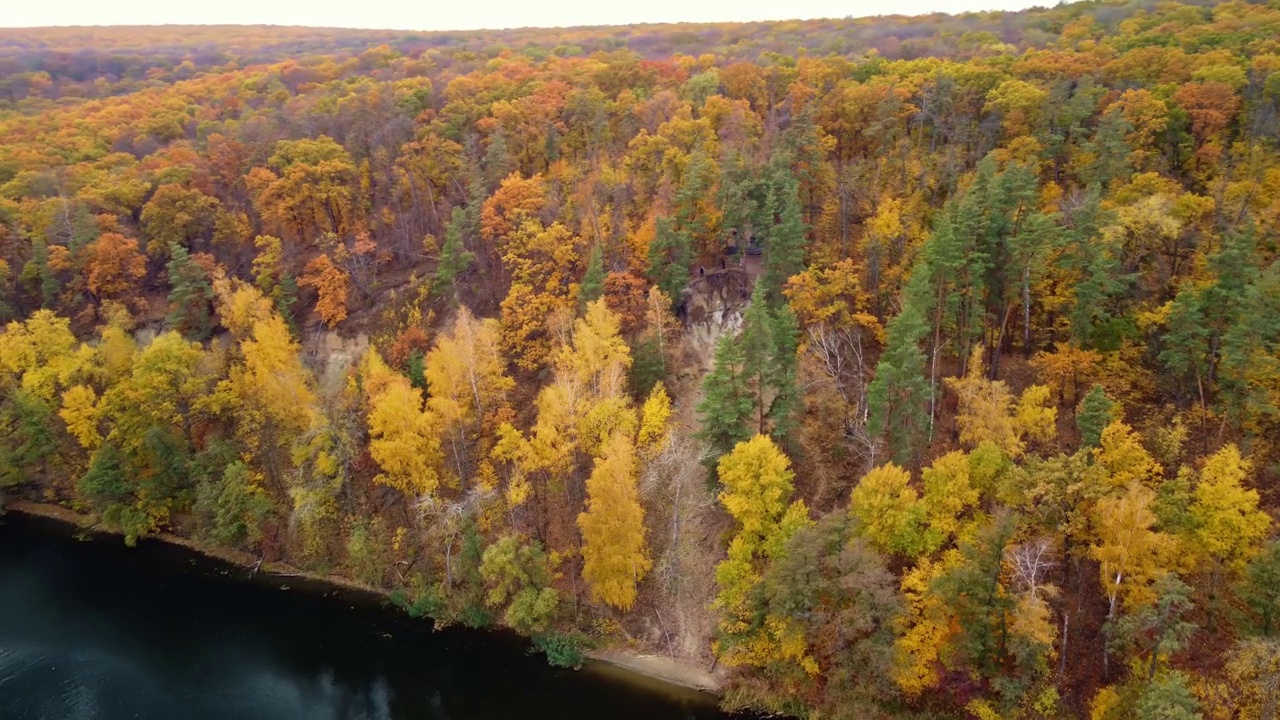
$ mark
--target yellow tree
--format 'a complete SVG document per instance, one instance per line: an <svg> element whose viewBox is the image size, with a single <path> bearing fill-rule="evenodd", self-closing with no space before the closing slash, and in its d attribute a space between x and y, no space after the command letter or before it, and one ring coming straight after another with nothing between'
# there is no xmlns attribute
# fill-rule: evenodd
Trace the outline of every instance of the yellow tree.
<svg viewBox="0 0 1280 720"><path fill-rule="evenodd" d="M670 419L672 410L671 401L661 381L654 385L641 410L640 427L638 433L637 444L645 456L651 457L662 449L668 436Z"/></svg>
<svg viewBox="0 0 1280 720"><path fill-rule="evenodd" d="M194 450L194 428L197 421L196 410L212 384L212 375L200 367L206 355L201 345L187 340L174 330L158 336L137 354L129 375L105 392L99 409L109 421L111 429L108 437L120 449L132 451L142 446L147 434L154 428L172 429L181 432L189 450Z"/></svg>
<svg viewBox="0 0 1280 720"><path fill-rule="evenodd" d="M425 358L424 374L429 390L427 408L441 431L443 444L449 457L448 467L460 482L469 480L475 471L475 462L485 454L483 449L477 451L475 446L485 438L483 429L507 403L506 395L514 386L514 382L506 373L500 346L500 329L496 320L477 320L467 308L462 308L447 331L438 337L435 345Z"/></svg>
<svg viewBox="0 0 1280 720"><path fill-rule="evenodd" d="M255 324L270 317L273 312L273 304L260 289L237 280L224 277L216 277L213 283L218 302L217 307L220 323L238 339L242 340L251 336Z"/></svg>
<svg viewBox="0 0 1280 720"><path fill-rule="evenodd" d="M1138 482L1132 482L1123 495L1104 498L1095 503L1092 521L1093 537L1089 550L1090 556L1099 563L1100 580L1109 600L1109 618L1114 618L1120 601L1131 611L1149 604L1156 598L1150 586L1166 572L1168 553L1172 545L1172 537L1154 529L1157 519L1152 507L1155 496L1153 492Z"/></svg>
<svg viewBox="0 0 1280 720"><path fill-rule="evenodd" d="M286 471L294 465L291 449L315 424L318 416L310 372L302 365L299 346L293 339L282 318L271 310L269 302L253 287L241 284L233 290L231 284L216 283L224 300L219 310L224 325L240 337L239 361L232 364L227 376L201 404L227 417L236 429L236 435L249 459L262 468L275 487L282 489Z"/></svg>
<svg viewBox="0 0 1280 720"><path fill-rule="evenodd" d="M1025 389L1019 398L1014 413L1014 423L1017 434L1024 442L1029 439L1041 443L1051 442L1056 435L1057 408L1052 402L1050 388L1044 385L1034 385Z"/></svg>
<svg viewBox="0 0 1280 720"><path fill-rule="evenodd" d="M1247 560L1256 553L1271 524L1270 516L1259 508L1259 492L1243 487L1251 468L1234 444L1228 444L1205 461L1189 510L1193 522L1195 550L1209 561L1214 589L1222 568L1234 572L1243 568Z"/></svg>
<svg viewBox="0 0 1280 720"><path fill-rule="evenodd" d="M861 478L851 493L849 512L857 523L858 532L880 550L909 557L915 557L929 551L924 535L925 509L916 490L910 486L910 472L893 463L887 463L872 470Z"/></svg>
<svg viewBox="0 0 1280 720"><path fill-rule="evenodd" d="M1150 486L1158 483L1162 473L1160 466L1142 444L1137 434L1124 422L1117 420L1109 424L1103 431L1099 447L1092 450L1094 461L1104 472L1107 483L1113 488L1124 488L1136 483Z"/></svg>
<svg viewBox="0 0 1280 720"><path fill-rule="evenodd" d="M979 492L970 481L970 456L962 451L953 451L937 459L922 472L923 490L922 501L930 546L938 547L961 533L963 518L968 511L978 505Z"/></svg>
<svg viewBox="0 0 1280 720"><path fill-rule="evenodd" d="M563 475L573 466L578 452L594 455L601 444L619 430L634 435L636 418L625 390L626 372L631 363L629 347L619 333L618 319L602 299L589 304L584 316L575 321L571 342L560 348L554 359L554 376L552 382L539 393L536 403L538 414L530 440L530 468Z"/></svg>
<svg viewBox="0 0 1280 720"><path fill-rule="evenodd" d="M98 427L101 414L97 395L93 388L85 385L75 385L62 393L62 406L59 413L69 432L86 451L92 453L97 449L103 439Z"/></svg>
<svg viewBox="0 0 1280 720"><path fill-rule="evenodd" d="M644 513L637 490L635 449L629 437L622 433L615 433L605 445L586 484L587 498L585 512L579 514L577 521L583 537L583 577L590 586L592 597L623 610L629 610L634 603L638 584L651 567L645 540Z"/></svg>
<svg viewBox="0 0 1280 720"><path fill-rule="evenodd" d="M570 299L575 279L580 276L582 240L558 222L546 228L534 220L527 220L508 235L502 250L503 263L512 277L512 286L501 308L505 350L520 367L531 370L541 367L552 347L547 321L556 313L573 307Z"/></svg>
<svg viewBox="0 0 1280 720"><path fill-rule="evenodd" d="M1080 398L1080 387L1095 380L1097 373L1095 368L1102 358L1095 350L1087 350L1065 343L1057 343L1053 352L1038 352L1032 359L1031 364L1039 373L1058 403L1064 403L1071 408L1075 408Z"/></svg>
<svg viewBox="0 0 1280 720"><path fill-rule="evenodd" d="M992 442L1011 458L1022 454L1023 446L1013 414L1013 396L1004 382L989 380L983 376L983 350L979 345L974 350L968 366L968 372L964 378L946 378L946 384L956 392L959 399L959 408L956 418L962 444L974 447L985 441Z"/></svg>
<svg viewBox="0 0 1280 720"><path fill-rule="evenodd" d="M374 349L369 349L363 364L363 376L369 400L368 424L370 437L369 452L382 471L374 481L395 489L412 498L430 496L439 484L438 468L442 459L439 435L430 415L424 412L421 391L413 387L406 377L389 368Z"/></svg>
<svg viewBox="0 0 1280 720"><path fill-rule="evenodd" d="M942 654L957 629L944 599L931 589L935 580L960 563L960 552L951 549L938 562L926 558L902 575L901 588L906 604L906 611L897 620L898 637L895 643L893 680L909 695L917 696L927 689L935 687L941 679Z"/></svg>
<svg viewBox="0 0 1280 720"><path fill-rule="evenodd" d="M0 336L0 383L17 382L21 388L51 405L55 402L59 388L66 388L92 358L92 350L79 345L70 329L70 321L48 310L37 310L24 322L10 322Z"/></svg>
<svg viewBox="0 0 1280 720"><path fill-rule="evenodd" d="M330 137L323 135L313 139L279 141L268 163L271 169L259 167L251 171L245 179L257 208L265 221L286 236L304 240L313 240L326 231L342 236L353 224L359 207L353 197L352 186L357 174L355 163L345 148Z"/></svg>
<svg viewBox="0 0 1280 720"><path fill-rule="evenodd" d="M794 477L789 461L771 439L762 434L741 443L719 460L718 475L723 487L718 499L738 523L738 532L731 542L727 558L716 567L716 578L721 590L713 604L721 613L719 634L713 648L725 664L763 666L776 661L795 661L814 673L818 669L806 655L803 633L795 631L789 619L771 616L761 625L756 622L758 611L753 591L760 581L765 563L779 552L794 533L809 524L808 511L802 500L790 503Z"/></svg>

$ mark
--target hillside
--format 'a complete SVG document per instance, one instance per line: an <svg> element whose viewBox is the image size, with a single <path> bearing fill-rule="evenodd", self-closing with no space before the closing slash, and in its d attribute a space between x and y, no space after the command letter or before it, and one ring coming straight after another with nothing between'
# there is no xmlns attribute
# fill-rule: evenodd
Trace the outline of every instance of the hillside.
<svg viewBox="0 0 1280 720"><path fill-rule="evenodd" d="M553 660L572 663L581 648L660 655L728 673L725 705L816 718L1260 718L1272 715L1280 685L1280 547L1273 518L1280 492L1280 4L1087 2L1021 12L784 22L430 33L269 27L64 28L0 30L0 322L0 490L88 513L130 538L163 532L379 587L440 622L507 625L534 638Z"/></svg>

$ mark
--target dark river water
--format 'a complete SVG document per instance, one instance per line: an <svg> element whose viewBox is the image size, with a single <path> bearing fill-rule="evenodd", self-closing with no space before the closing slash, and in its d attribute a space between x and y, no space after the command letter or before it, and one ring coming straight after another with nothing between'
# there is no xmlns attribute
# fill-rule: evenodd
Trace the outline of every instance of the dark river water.
<svg viewBox="0 0 1280 720"><path fill-rule="evenodd" d="M55 525L10 514L0 518L0 719L159 718L309 719L383 718L471 720L510 718L649 720L722 717L707 696L644 683L601 672L554 670L514 638L459 629L432 632L429 624L355 598L280 588L288 579L245 581L245 570L227 567L177 548L145 542L130 550L117 538L76 539Z"/></svg>

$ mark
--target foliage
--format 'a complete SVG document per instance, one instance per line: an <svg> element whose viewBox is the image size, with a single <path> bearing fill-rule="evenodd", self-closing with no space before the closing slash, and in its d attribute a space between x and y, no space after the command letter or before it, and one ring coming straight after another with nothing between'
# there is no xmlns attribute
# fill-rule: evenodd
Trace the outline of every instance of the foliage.
<svg viewBox="0 0 1280 720"><path fill-rule="evenodd" d="M397 591L410 610L478 626L501 620L571 661L582 629L604 621L646 653L712 646L728 673L727 703L795 716L1055 718L1091 710L1097 718L1264 715L1275 631L1280 564L1272 523L1280 458L1280 71L1275 3L1098 1L1020 11L750 23L424 33L296 28L49 28L0 33L0 446L0 483L12 497L67 505L126 535L178 532Z"/></svg>

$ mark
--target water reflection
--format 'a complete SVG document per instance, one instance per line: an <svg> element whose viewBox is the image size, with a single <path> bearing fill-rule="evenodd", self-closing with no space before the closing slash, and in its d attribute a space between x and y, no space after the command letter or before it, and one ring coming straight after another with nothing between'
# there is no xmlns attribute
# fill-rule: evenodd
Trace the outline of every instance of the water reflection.
<svg viewBox="0 0 1280 720"><path fill-rule="evenodd" d="M374 719L609 718L613 720L721 717L702 697L687 693L661 694L586 674L550 669L540 658L526 655L515 640L461 631L431 632L427 625L396 613L357 606L349 598L323 597L242 582L222 567L155 543L128 550L112 539L78 542L34 521L6 516L0 526L0 718L101 718Z"/></svg>

